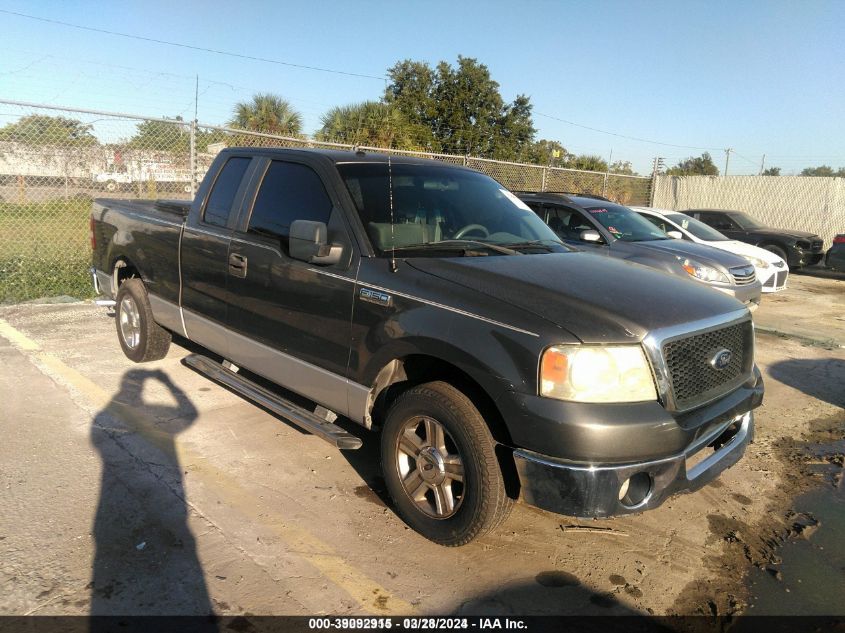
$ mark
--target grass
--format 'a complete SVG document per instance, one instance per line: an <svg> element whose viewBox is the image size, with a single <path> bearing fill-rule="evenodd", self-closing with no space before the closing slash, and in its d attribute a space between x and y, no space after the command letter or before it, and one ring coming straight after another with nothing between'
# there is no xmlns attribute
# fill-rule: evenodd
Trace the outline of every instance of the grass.
<svg viewBox="0 0 845 633"><path fill-rule="evenodd" d="M54 199L42 202L21 204L0 203L0 303L13 303L52 296L67 295L82 299L90 297L93 293L88 272L91 260L90 246L88 242L90 199Z"/></svg>

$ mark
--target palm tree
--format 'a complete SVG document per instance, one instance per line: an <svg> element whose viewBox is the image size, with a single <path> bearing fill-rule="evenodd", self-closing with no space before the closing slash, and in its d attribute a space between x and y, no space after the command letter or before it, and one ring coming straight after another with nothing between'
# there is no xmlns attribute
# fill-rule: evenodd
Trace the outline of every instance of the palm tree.
<svg viewBox="0 0 845 633"><path fill-rule="evenodd" d="M361 103L334 107L321 117L322 127L315 136L319 140L335 141L386 148L409 149L413 148L412 127L405 117L399 110L388 104L381 102L367 101Z"/></svg>
<svg viewBox="0 0 845 633"><path fill-rule="evenodd" d="M300 135L302 127L302 116L292 107L289 102L278 96L268 93L254 95L251 102L240 102L236 104L233 119L229 122L232 126L242 129L291 136Z"/></svg>

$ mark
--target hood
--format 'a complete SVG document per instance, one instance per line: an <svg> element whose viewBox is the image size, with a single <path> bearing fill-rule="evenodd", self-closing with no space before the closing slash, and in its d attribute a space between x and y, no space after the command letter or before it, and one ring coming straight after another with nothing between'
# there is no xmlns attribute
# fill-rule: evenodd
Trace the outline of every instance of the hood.
<svg viewBox="0 0 845 633"><path fill-rule="evenodd" d="M668 240L657 240L642 242L628 242L642 248L656 252L660 252L683 258L693 258L704 264L711 265L716 264L726 268L748 265L748 261L742 256L730 253L705 244L673 239Z"/></svg>
<svg viewBox="0 0 845 633"><path fill-rule="evenodd" d="M822 239L819 235L814 233L790 229L784 229L778 228L766 227L759 229L753 229L749 231L750 234L761 236L765 235L775 237L788 237L796 239Z"/></svg>
<svg viewBox="0 0 845 633"><path fill-rule="evenodd" d="M666 274L641 265L583 252L537 255L476 257L466 258L417 258L405 260L409 265L420 271L440 278L461 287L482 293L539 316L566 330L586 343L629 343L643 338L652 330L722 315L744 309L741 303L722 293L697 282Z"/></svg>
<svg viewBox="0 0 845 633"><path fill-rule="evenodd" d="M744 256L755 257L771 264L784 261L779 256L765 249L746 243L734 240L722 242L718 242L719 245L726 250Z"/></svg>

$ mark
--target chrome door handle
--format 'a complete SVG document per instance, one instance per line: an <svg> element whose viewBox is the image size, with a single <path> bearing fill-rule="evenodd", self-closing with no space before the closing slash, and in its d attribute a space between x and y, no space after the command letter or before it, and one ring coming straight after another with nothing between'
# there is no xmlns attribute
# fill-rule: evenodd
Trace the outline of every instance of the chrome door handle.
<svg viewBox="0 0 845 633"><path fill-rule="evenodd" d="M239 254L233 253L229 255L229 273L233 276L241 278L245 278L247 274L247 258Z"/></svg>

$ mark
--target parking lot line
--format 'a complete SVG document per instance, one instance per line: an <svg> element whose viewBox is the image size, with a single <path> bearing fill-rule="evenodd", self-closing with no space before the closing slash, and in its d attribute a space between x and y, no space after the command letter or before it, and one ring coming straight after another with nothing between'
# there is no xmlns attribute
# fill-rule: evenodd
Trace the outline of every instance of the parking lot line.
<svg viewBox="0 0 845 633"><path fill-rule="evenodd" d="M237 480L224 471L217 468L204 457L176 442L175 447L179 463L195 466L194 475L211 481L214 489L225 495L228 504L236 508L251 520L271 528L287 545L288 550L295 553L316 568L322 576L349 594L365 611L376 614L413 614L418 611L413 605L392 595L389 591L350 564L332 547L306 530L293 524L285 517L275 512L259 511L251 501L251 495ZM174 445L172 435L158 427L155 420L124 404L114 401L104 389L53 355L44 351L39 344L0 318L0 335L26 354L39 370L75 391L91 406L106 411L124 423L128 429L159 449ZM199 514L203 513L192 505Z"/></svg>

